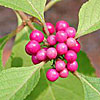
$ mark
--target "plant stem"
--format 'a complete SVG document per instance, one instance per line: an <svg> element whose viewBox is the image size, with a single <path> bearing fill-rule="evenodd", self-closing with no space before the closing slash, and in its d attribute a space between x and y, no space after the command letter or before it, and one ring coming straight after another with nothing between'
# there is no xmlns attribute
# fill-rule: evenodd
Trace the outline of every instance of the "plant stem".
<svg viewBox="0 0 100 100"><path fill-rule="evenodd" d="M21 11L17 11L17 12L20 16L22 19L24 23L25 21L27 25L33 30L37 29L35 28L33 24L32 26L32 23L30 19L29 19L27 15L26 15Z"/></svg>

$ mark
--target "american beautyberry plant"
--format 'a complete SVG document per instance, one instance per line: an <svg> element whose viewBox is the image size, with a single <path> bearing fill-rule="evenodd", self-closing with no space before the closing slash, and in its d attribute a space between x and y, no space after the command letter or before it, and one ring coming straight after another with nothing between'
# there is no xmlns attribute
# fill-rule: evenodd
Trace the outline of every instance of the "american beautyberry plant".
<svg viewBox="0 0 100 100"><path fill-rule="evenodd" d="M58 19L59 21L54 26L50 21L46 23L44 16L44 12L48 10L52 5L60 0L51 0L47 5L45 0L19 0L21 1L15 0L0 0L0 5L10 8L14 9L18 19L18 25L17 29L0 39L0 100L100 100L100 78L92 77L96 75L94 75L94 70L88 58L84 52L80 50L81 46L78 39L82 36L90 33L99 29L100 29L100 15L99 17L100 11L100 0L90 0L83 4L79 12L79 22L77 30L68 23L68 21ZM13 47L11 56L9 58L4 67L2 61L3 49L8 40L14 36L16 36Z"/></svg>

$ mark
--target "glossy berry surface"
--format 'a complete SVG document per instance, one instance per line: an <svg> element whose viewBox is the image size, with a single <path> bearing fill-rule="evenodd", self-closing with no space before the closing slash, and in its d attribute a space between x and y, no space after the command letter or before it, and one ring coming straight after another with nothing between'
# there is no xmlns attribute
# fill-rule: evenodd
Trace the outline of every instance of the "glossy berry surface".
<svg viewBox="0 0 100 100"><path fill-rule="evenodd" d="M30 41L29 41L27 45L26 44L25 49L28 55L29 54L30 55L35 54L40 50L40 46L38 42L34 40Z"/></svg>
<svg viewBox="0 0 100 100"><path fill-rule="evenodd" d="M59 72L65 69L66 65L64 61L60 60L58 60L57 62L56 60L55 67L58 72Z"/></svg>
<svg viewBox="0 0 100 100"><path fill-rule="evenodd" d="M46 74L47 79L52 82L57 80L59 77L59 73L54 69L49 69Z"/></svg>
<svg viewBox="0 0 100 100"><path fill-rule="evenodd" d="M76 60L77 58L77 56L76 52L72 51L74 50L70 50L65 54L65 58L68 62L72 62Z"/></svg>
<svg viewBox="0 0 100 100"><path fill-rule="evenodd" d="M61 78L67 78L69 74L68 70L67 69L66 67L64 70L63 70L59 73Z"/></svg>
<svg viewBox="0 0 100 100"><path fill-rule="evenodd" d="M54 25L48 22L49 23L46 23L47 28L50 34L53 34L55 31ZM44 33L45 33L45 29L43 28Z"/></svg>
<svg viewBox="0 0 100 100"><path fill-rule="evenodd" d="M30 35L30 40L35 40L40 43L41 42L44 40L44 36L42 32L38 30L36 30L32 31L32 33Z"/></svg>
<svg viewBox="0 0 100 100"><path fill-rule="evenodd" d="M78 65L77 61L75 61L71 63L67 63L67 69L72 72L75 72L77 70L78 66Z"/></svg>
<svg viewBox="0 0 100 100"><path fill-rule="evenodd" d="M47 59L47 55L45 50L41 49L43 50L39 50L36 55L38 60L43 61L45 61Z"/></svg>
<svg viewBox="0 0 100 100"><path fill-rule="evenodd" d="M48 35L47 42L50 43L48 44L52 46L56 44L56 36L54 35L50 35L49 37Z"/></svg>
<svg viewBox="0 0 100 100"><path fill-rule="evenodd" d="M68 38L74 38L76 34L76 29L72 27L68 27L68 29L67 27L65 31L67 34Z"/></svg>
<svg viewBox="0 0 100 100"><path fill-rule="evenodd" d="M70 48L75 47L76 43L76 40L73 38L68 38L66 42L66 43L69 49Z"/></svg>
<svg viewBox="0 0 100 100"><path fill-rule="evenodd" d="M67 39L67 33L66 33L63 31L58 31L56 34L56 41L62 43L66 41Z"/></svg>
<svg viewBox="0 0 100 100"><path fill-rule="evenodd" d="M57 53L60 55L66 54L68 49L66 44L64 43L58 43L56 47Z"/></svg>
<svg viewBox="0 0 100 100"><path fill-rule="evenodd" d="M61 31L65 31L67 27L68 29L69 25L66 21L61 20L63 21L58 21L56 24L56 32Z"/></svg>
<svg viewBox="0 0 100 100"><path fill-rule="evenodd" d="M70 48L70 49L75 51L77 54L80 50L81 46L79 42L77 40L75 46Z"/></svg>
<svg viewBox="0 0 100 100"><path fill-rule="evenodd" d="M55 59L57 56L57 52L55 48L54 47L50 47L47 51L47 57L50 59Z"/></svg>
<svg viewBox="0 0 100 100"><path fill-rule="evenodd" d="M33 64L37 64L41 62L38 60L36 55L32 55L32 60Z"/></svg>

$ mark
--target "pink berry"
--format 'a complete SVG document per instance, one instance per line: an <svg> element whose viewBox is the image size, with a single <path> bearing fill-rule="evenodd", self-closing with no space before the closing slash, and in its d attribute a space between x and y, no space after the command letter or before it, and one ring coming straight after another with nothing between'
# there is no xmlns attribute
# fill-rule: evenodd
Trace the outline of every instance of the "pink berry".
<svg viewBox="0 0 100 100"><path fill-rule="evenodd" d="M55 48L54 47L50 47L47 51L47 55L49 59L55 59L57 56L57 52Z"/></svg>
<svg viewBox="0 0 100 100"><path fill-rule="evenodd" d="M32 55L32 60L33 64L37 64L41 62L38 60L36 55Z"/></svg>
<svg viewBox="0 0 100 100"><path fill-rule="evenodd" d="M38 42L34 40L30 41L29 41L27 45L26 44L25 49L28 55L29 54L30 55L35 54L40 50L40 46Z"/></svg>
<svg viewBox="0 0 100 100"><path fill-rule="evenodd" d="M66 42L66 43L69 49L70 48L75 47L76 43L76 40L73 38L68 38Z"/></svg>
<svg viewBox="0 0 100 100"><path fill-rule="evenodd" d="M60 55L66 54L68 49L66 44L64 43L58 43L56 47L57 53Z"/></svg>
<svg viewBox="0 0 100 100"><path fill-rule="evenodd" d="M66 41L67 39L67 33L66 33L63 31L58 31L56 34L56 41L62 43Z"/></svg>
<svg viewBox="0 0 100 100"><path fill-rule="evenodd" d="M56 70L59 72L63 70L64 70L64 69L66 66L65 62L61 60L57 60L59 61L56 61L55 66Z"/></svg>
<svg viewBox="0 0 100 100"><path fill-rule="evenodd" d="M59 73L54 69L49 69L46 74L47 79L52 82L57 80L59 77Z"/></svg>
<svg viewBox="0 0 100 100"><path fill-rule="evenodd" d="M56 29L57 33L59 31L65 31L67 27L68 29L69 25L66 21L61 20L63 21L58 21L56 24Z"/></svg>
<svg viewBox="0 0 100 100"><path fill-rule="evenodd" d="M41 42L44 40L44 36L42 32L38 30L36 30L32 31L32 33L30 35L30 40L35 40L40 43Z"/></svg>
<svg viewBox="0 0 100 100"><path fill-rule="evenodd" d="M43 50L39 50L36 55L38 60L43 61L45 61L47 58L46 51L42 49Z"/></svg>
<svg viewBox="0 0 100 100"><path fill-rule="evenodd" d="M76 60L77 59L77 55L73 50L69 50L65 55L65 59L69 62L72 62Z"/></svg>
<svg viewBox="0 0 100 100"><path fill-rule="evenodd" d="M69 37L74 38L76 34L76 29L72 27L68 27L68 29L67 27L65 31L67 34L68 38L71 38Z"/></svg>
<svg viewBox="0 0 100 100"><path fill-rule="evenodd" d="M46 47L44 47L43 50L47 51L48 48Z"/></svg>
<svg viewBox="0 0 100 100"><path fill-rule="evenodd" d="M70 48L70 49L75 51L77 54L80 50L81 46L79 42L77 41L76 40L76 45L75 46Z"/></svg>
<svg viewBox="0 0 100 100"><path fill-rule="evenodd" d="M75 61L71 63L67 63L67 69L72 72L75 72L77 70L78 66L78 65L77 61Z"/></svg>
<svg viewBox="0 0 100 100"><path fill-rule="evenodd" d="M68 77L69 73L66 67L65 69L64 69L59 73L61 78L65 78Z"/></svg>
<svg viewBox="0 0 100 100"><path fill-rule="evenodd" d="M47 42L50 43L48 44L52 46L56 44L56 36L54 35L50 35L47 39Z"/></svg>
<svg viewBox="0 0 100 100"><path fill-rule="evenodd" d="M54 25L48 22L49 23L46 23L47 28L50 34L53 34L55 31ZM45 29L43 28L44 33L45 33Z"/></svg>

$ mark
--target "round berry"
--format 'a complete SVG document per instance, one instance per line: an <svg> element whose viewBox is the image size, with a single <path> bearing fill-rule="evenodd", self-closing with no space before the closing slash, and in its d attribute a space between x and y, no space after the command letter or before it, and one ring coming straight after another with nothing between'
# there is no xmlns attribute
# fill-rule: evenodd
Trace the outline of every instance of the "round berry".
<svg viewBox="0 0 100 100"><path fill-rule="evenodd" d="M30 41L29 41L27 45L26 44L25 49L28 55L29 54L30 55L35 54L40 50L40 46L38 42L34 40Z"/></svg>
<svg viewBox="0 0 100 100"><path fill-rule="evenodd" d="M50 34L53 34L55 31L54 25L48 22L49 23L46 23L47 28ZM45 33L45 29L43 28L44 33Z"/></svg>
<svg viewBox="0 0 100 100"><path fill-rule="evenodd" d="M61 60L57 60L59 61L56 61L55 66L56 70L59 72L63 70L64 70L64 69L66 66L65 62Z"/></svg>
<svg viewBox="0 0 100 100"><path fill-rule="evenodd" d="M76 45L75 46L70 48L70 49L75 51L77 54L80 50L81 46L79 42L77 41L76 40Z"/></svg>
<svg viewBox="0 0 100 100"><path fill-rule="evenodd" d="M75 61L71 63L67 63L67 69L72 72L75 72L77 70L78 66L78 65L77 61Z"/></svg>
<svg viewBox="0 0 100 100"><path fill-rule="evenodd" d="M56 36L54 35L50 35L47 39L47 42L50 43L48 44L52 46L56 44Z"/></svg>
<svg viewBox="0 0 100 100"><path fill-rule="evenodd" d="M73 50L69 50L65 55L65 59L69 62L72 62L76 60L77 59L77 55Z"/></svg>
<svg viewBox="0 0 100 100"><path fill-rule="evenodd" d="M56 34L56 41L62 43L66 41L67 39L67 33L66 33L63 31L58 31Z"/></svg>
<svg viewBox="0 0 100 100"><path fill-rule="evenodd" d="M54 69L49 69L46 74L47 79L52 82L57 80L59 77L59 73Z"/></svg>
<svg viewBox="0 0 100 100"><path fill-rule="evenodd" d="M46 51L42 49L43 50L39 50L36 55L38 60L43 61L45 61L47 58Z"/></svg>
<svg viewBox="0 0 100 100"><path fill-rule="evenodd" d="M76 29L72 27L68 27L68 29L67 27L65 31L67 34L68 38L74 38L76 34Z"/></svg>
<svg viewBox="0 0 100 100"><path fill-rule="evenodd" d="M66 42L66 43L69 49L70 48L75 47L76 43L76 40L73 38L68 38Z"/></svg>
<svg viewBox="0 0 100 100"><path fill-rule="evenodd" d="M44 40L44 36L42 32L38 30L36 30L32 31L32 33L30 35L30 40L35 40L40 43L41 42Z"/></svg>
<svg viewBox="0 0 100 100"><path fill-rule="evenodd" d="M56 24L56 29L57 33L59 31L65 31L67 27L68 29L69 25L66 21L61 20L63 21L58 21Z"/></svg>
<svg viewBox="0 0 100 100"><path fill-rule="evenodd" d="M49 59L55 59L57 56L57 52L55 48L54 47L50 47L47 51L47 55Z"/></svg>
<svg viewBox="0 0 100 100"><path fill-rule="evenodd" d="M37 64L41 62L38 60L36 55L32 55L32 60L33 64Z"/></svg>
<svg viewBox="0 0 100 100"><path fill-rule="evenodd" d="M60 55L66 54L68 49L66 44L64 43L58 43L56 47L57 53Z"/></svg>
<svg viewBox="0 0 100 100"><path fill-rule="evenodd" d="M61 78L66 78L69 74L68 70L67 69L66 67L65 69L64 69L59 73Z"/></svg>

